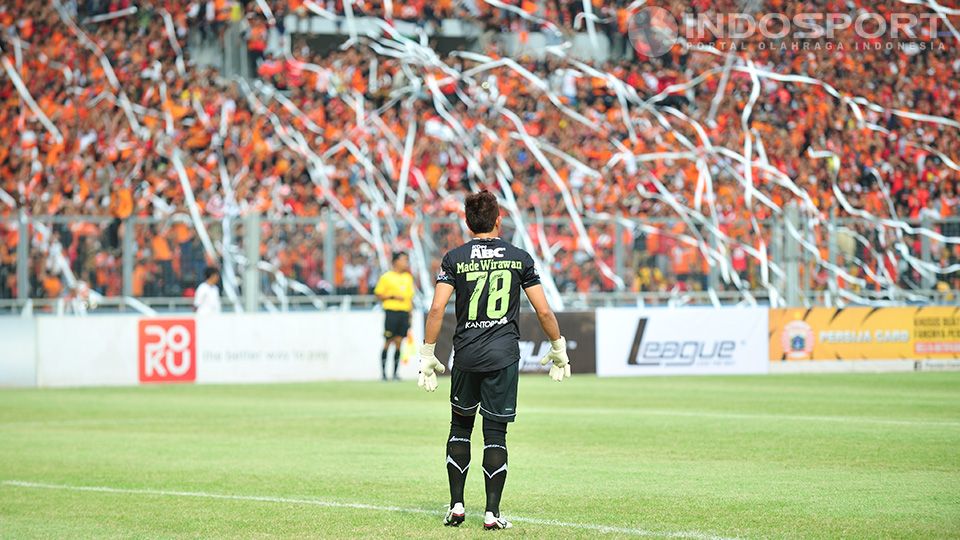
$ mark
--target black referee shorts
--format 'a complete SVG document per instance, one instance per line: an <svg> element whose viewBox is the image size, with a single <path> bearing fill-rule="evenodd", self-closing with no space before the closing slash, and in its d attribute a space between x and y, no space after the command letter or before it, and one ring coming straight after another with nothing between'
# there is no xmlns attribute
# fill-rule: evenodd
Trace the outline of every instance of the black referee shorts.
<svg viewBox="0 0 960 540"><path fill-rule="evenodd" d="M480 415L487 419L502 422L510 422L515 421L518 384L519 362L515 362L499 370L490 372L469 372L460 370L454 365L451 371L451 387L450 394L451 406L456 413L467 416L475 415L479 411Z"/></svg>
<svg viewBox="0 0 960 540"><path fill-rule="evenodd" d="M396 337L406 337L410 326L410 313L405 311L385 310L385 317L384 338L389 339Z"/></svg>

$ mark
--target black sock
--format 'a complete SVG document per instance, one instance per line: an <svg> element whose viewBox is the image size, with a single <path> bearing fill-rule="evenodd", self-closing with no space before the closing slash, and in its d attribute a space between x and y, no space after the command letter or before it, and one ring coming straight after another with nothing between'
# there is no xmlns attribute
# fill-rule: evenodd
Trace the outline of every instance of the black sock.
<svg viewBox="0 0 960 540"><path fill-rule="evenodd" d="M470 462L470 438L474 424L475 416L464 416L454 412L452 415L450 433L446 446L447 455L446 462L451 497L450 504L451 508L454 504L464 502L464 489L465 481Z"/></svg>
<svg viewBox="0 0 960 540"><path fill-rule="evenodd" d="M400 352L400 346L396 346L394 353L394 357L393 372L394 378L398 378L398 365L399 367L401 353Z"/></svg>
<svg viewBox="0 0 960 540"><path fill-rule="evenodd" d="M483 422L484 450L482 467L484 472L486 495L486 511L490 512L499 517L499 506L507 474L506 423L494 421L484 418Z"/></svg>
<svg viewBox="0 0 960 540"><path fill-rule="evenodd" d="M382 378L387 379L387 366L386 361L387 363L388 347L390 345L385 345L381 353Z"/></svg>

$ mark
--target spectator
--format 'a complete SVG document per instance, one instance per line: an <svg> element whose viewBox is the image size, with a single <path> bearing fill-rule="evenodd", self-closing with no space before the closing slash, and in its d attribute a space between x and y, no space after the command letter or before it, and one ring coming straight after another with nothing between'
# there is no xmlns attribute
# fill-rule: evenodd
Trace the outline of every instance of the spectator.
<svg viewBox="0 0 960 540"><path fill-rule="evenodd" d="M133 197L129 188L124 184L122 180L118 179L114 182L113 190L111 194L109 210L114 219L109 225L107 235L109 248L117 250L120 246L119 232L123 222L130 217L133 211Z"/></svg>
<svg viewBox="0 0 960 540"><path fill-rule="evenodd" d="M153 235L151 243L151 248L153 256L159 267L160 273L159 288L163 295L176 295L178 287L175 276L173 265L173 254L168 240L165 234L155 227L153 230Z"/></svg>
<svg viewBox="0 0 960 540"><path fill-rule="evenodd" d="M725 58L678 46L662 57L624 61L618 52L610 63L595 66L607 74L597 78L566 59L515 59L525 72L503 66L484 66L473 78L447 76L439 67L379 54L360 41L348 50L320 53L298 45L291 55L266 58L259 67L263 80L282 90L284 98L252 91L219 77L216 71L190 63L188 47L182 73L177 48L184 49L188 28L200 19L211 38L221 33L215 27L241 4L228 1L144 3L138 17L120 17L84 28L97 47L85 47L47 2L19 2L0 17L4 52L14 50L10 35L21 40L21 65L17 68L35 101L64 135L61 143L27 112L10 78L0 81L0 133L18 143L0 147L0 187L34 216L93 215L113 218L105 232L97 224L54 228L71 268L99 290L115 290L119 256L102 256L101 236L109 251L117 248L123 218L166 218L185 207L179 168L170 159L176 149L197 207L206 219L256 211L268 217L316 217L334 206L369 225L413 216L454 216L462 193L493 181L501 162L510 165L510 187L538 251L555 250L557 284L571 291L612 290L614 283L602 269L614 265L612 236L606 225L586 224L595 257L572 228L538 224L541 221L569 221L569 209L581 216L619 216L655 225L658 231L637 243L625 276L660 271L666 289L703 287L706 275L700 254L679 239L697 236L685 224L675 228L661 218L677 221L677 210L660 197L658 181L680 204L718 223L735 271L758 289L760 262L747 254L763 245L776 257L770 232L778 219L768 205L756 202L761 194L778 207L800 198L784 186L786 178L807 196L817 209L804 218L819 225L833 210L842 219L850 216L838 198L879 218L916 218L956 212L960 133L947 122L937 124L893 112L910 111L957 121L960 118L960 62L954 40L929 35L920 37L921 51L905 48L873 50L850 29L837 32L848 45L844 52L761 48L757 41L744 40L736 54L738 68L749 57L759 70L818 78L848 97L861 97L877 105L861 109L862 118L820 86L762 78L749 127L763 165L751 171L757 195L749 205L744 189L743 166L709 148L743 152L744 136L740 119L755 87L748 73L732 70L726 87L709 75L687 90L667 92L712 71L719 74ZM163 294L180 294L183 284L194 282L202 253L190 225L161 236L155 227L137 231L138 246L150 246L143 272L154 266ZM393 17L433 24L442 17L477 18L492 29L543 31L542 25L484 3L466 9L458 2L393 2ZM332 272L339 291L362 292L379 263L361 250L360 234L346 233L337 239L337 252L346 255ZM310 235L294 236L283 245L284 274L319 285L317 266L303 253L317 241ZM595 3L596 27L634 55L627 39L628 1ZM517 3L526 14L548 18L567 33L584 7L581 1L530 1ZM858 233L869 239L838 263L860 269L886 264L875 248L890 237L882 225L869 225ZM417 120L403 212L395 214L391 197L397 192L410 117ZM718 14L735 7L731 1L658 4L679 16L685 10ZM501 112L512 111L549 156L542 160L520 141L517 129ZM769 3L764 6L790 15L818 6L811 2ZM438 251L463 237L456 228L429 235ZM442 58L454 75L480 66L469 58ZM88 2L81 7L90 16L120 9L122 3ZM133 184L111 189L114 171L140 170ZM360 14L386 17L386 2L354 4ZM618 88L634 92L649 106L629 105L625 119ZM267 1L278 18L288 10L303 15L305 4ZM671 112L661 121L649 105L669 105L698 123L682 121ZM425 83L429 75L450 105L441 111ZM128 110L96 50L102 50L130 106ZM266 24L257 1L242 4L252 21ZM851 13L868 8L862 2L830 5ZM161 16L166 9L175 25L170 36ZM695 45L730 45L723 39L706 38ZM897 8L921 14L925 6L897 4ZM810 151L835 153L836 158L811 159ZM901 283L910 283L909 265L896 274ZM689 149L697 158L665 157ZM868 6L889 14L889 2ZM342 14L343 2L322 4ZM461 133L447 122L447 115L463 126ZM586 123L560 110L554 99ZM699 179L710 172L710 190ZM322 156L322 168L306 154ZM618 239L631 246L633 233ZM320 167L325 181L314 183ZM819 279L821 288L837 279Z"/></svg>
<svg viewBox="0 0 960 540"><path fill-rule="evenodd" d="M221 304L219 283L220 279L220 274L218 269L213 267L207 267L204 271L204 280L196 288L193 302L194 310L198 315L217 314L221 313Z"/></svg>

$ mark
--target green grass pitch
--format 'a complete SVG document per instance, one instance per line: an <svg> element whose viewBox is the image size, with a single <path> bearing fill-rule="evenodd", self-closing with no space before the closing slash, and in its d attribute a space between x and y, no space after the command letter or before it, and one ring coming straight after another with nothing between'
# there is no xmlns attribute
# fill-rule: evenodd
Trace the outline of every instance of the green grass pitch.
<svg viewBox="0 0 960 540"><path fill-rule="evenodd" d="M644 536L774 538L960 538L960 373L910 373L906 374L602 379L582 375L558 385L544 376L524 376L520 383L519 419L509 429L510 468L502 509L516 529L494 533L482 533L481 437L478 425L473 438L473 467L467 480L467 522L457 531L439 524L447 499L443 448L448 426L447 378L435 395L419 391L413 383L334 383L240 386L158 386L138 388L0 391L0 538L198 538L305 537L354 538L458 538L495 535L535 538L583 538Z"/></svg>

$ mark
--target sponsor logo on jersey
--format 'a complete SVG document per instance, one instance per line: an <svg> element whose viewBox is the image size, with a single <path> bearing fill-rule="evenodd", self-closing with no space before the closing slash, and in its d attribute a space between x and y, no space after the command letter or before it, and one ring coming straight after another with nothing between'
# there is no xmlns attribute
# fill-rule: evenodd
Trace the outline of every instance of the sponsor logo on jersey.
<svg viewBox="0 0 960 540"><path fill-rule="evenodd" d="M737 342L730 340L706 339L676 340L644 340L647 318L640 318L627 362L629 365L642 366L686 366L701 363L734 363L734 354L737 348Z"/></svg>
<svg viewBox="0 0 960 540"><path fill-rule="evenodd" d="M504 247L492 248L482 245L474 245L471 249L470 259L483 259L500 258L504 256L505 249Z"/></svg>
<svg viewBox="0 0 960 540"><path fill-rule="evenodd" d="M491 328L497 326L505 324L508 322L506 316L498 320L489 320L471 321L467 321L465 325L465 329L475 329L473 328L482 329Z"/></svg>

